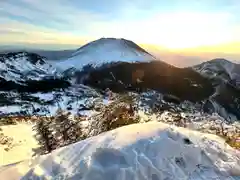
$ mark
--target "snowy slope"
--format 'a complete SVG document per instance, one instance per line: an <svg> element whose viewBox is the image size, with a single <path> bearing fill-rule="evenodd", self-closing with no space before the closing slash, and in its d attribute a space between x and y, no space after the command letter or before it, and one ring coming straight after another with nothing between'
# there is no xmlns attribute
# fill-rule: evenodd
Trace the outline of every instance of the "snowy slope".
<svg viewBox="0 0 240 180"><path fill-rule="evenodd" d="M240 86L240 64L236 64L224 59L216 59L194 66L193 69L205 76L211 78L216 78L221 79L228 82L232 80L236 82L236 84Z"/></svg>
<svg viewBox="0 0 240 180"><path fill-rule="evenodd" d="M18 82L28 80L26 79L38 80L45 76L50 75L54 75L52 74L56 73L56 69L46 62L44 58L36 54L32 53L23 52L19 52L17 53L11 53L0 55L0 77L7 81L11 81Z"/></svg>
<svg viewBox="0 0 240 180"><path fill-rule="evenodd" d="M131 125L119 128L79 142L72 145L61 148L47 155L27 161L25 161L0 168L0 179L45 179L67 179L78 180L82 179L87 180L98 179L107 180L118 179L131 180L135 179L144 180L148 179L157 180L196 180L213 179L224 180L237 179L240 174L240 153L227 145L218 137L189 130L161 123L152 123Z"/></svg>
<svg viewBox="0 0 240 180"><path fill-rule="evenodd" d="M154 57L137 45L131 41L125 40L126 39L105 38L101 38L101 39L91 42L85 45L74 52L71 56L71 57L64 60L58 62L54 61L51 63L54 63L58 68L62 70L66 70L73 67L77 69L81 69L84 65L91 64L96 65L100 65L104 63L115 62L120 61L124 62L147 61L152 60L155 58Z"/></svg>
<svg viewBox="0 0 240 180"><path fill-rule="evenodd" d="M230 121L234 120L238 120L240 117L240 102L240 64L236 64L224 59L213 59L215 60L208 61L193 67L193 69L209 79L215 87L215 93L213 94L209 97L209 101L207 106L210 105L210 109L214 109L214 112L216 112L226 119Z"/></svg>

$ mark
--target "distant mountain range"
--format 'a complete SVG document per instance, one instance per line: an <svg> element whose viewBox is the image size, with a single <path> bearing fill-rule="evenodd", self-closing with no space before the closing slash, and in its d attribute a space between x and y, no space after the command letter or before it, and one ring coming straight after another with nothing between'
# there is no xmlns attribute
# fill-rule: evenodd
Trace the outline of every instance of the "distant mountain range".
<svg viewBox="0 0 240 180"><path fill-rule="evenodd" d="M5 54L15 52L25 52L37 54L43 57L44 57L49 60L60 60L66 58L68 58L71 54L75 52L75 49L69 50L39 50L23 48L16 48L16 49L8 47L10 48L7 49L5 48L1 50L1 47L0 50L0 54Z"/></svg>
<svg viewBox="0 0 240 180"><path fill-rule="evenodd" d="M59 106L69 110L74 113L77 113L79 108L79 97L86 99L90 97L96 97L101 98L105 89L108 88L115 92L127 92L132 91L140 95L145 93L156 94L160 95L164 97L159 104L167 104L168 110L173 109L178 109L180 104L191 104L189 111L193 109L203 113L217 113L229 121L240 119L240 65L231 62L224 59L216 59L188 68L178 68L158 60L152 55L133 42L125 39L103 38L89 43L74 51L64 51L60 60L53 61L54 53L47 58L42 56L44 52L38 54L30 52L18 52L4 53L0 55L0 110L2 115L32 113L54 113Z"/></svg>

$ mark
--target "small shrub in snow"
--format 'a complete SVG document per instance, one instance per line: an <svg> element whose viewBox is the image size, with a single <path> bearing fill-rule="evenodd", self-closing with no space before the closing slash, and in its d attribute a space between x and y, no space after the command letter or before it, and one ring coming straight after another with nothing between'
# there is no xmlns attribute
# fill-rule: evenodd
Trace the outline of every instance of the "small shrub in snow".
<svg viewBox="0 0 240 180"><path fill-rule="evenodd" d="M109 104L102 108L101 112L97 114L92 116L91 119L90 136L96 135L119 127L135 123L139 123L140 122L140 118L139 117L135 112L134 107L134 96L126 95L120 95L114 98L116 99L114 100Z"/></svg>
<svg viewBox="0 0 240 180"><path fill-rule="evenodd" d="M2 117L4 118L0 118L0 124L1 126L6 125L15 125L16 123L17 122L12 119L14 118L8 117Z"/></svg>
<svg viewBox="0 0 240 180"><path fill-rule="evenodd" d="M238 149L240 149L240 136L236 137L227 137L226 142L228 144L232 147Z"/></svg>
<svg viewBox="0 0 240 180"><path fill-rule="evenodd" d="M36 137L41 147L37 150L41 153L40 154L44 153L48 153L55 149L59 147L65 146L86 138L82 133L81 127L79 123L79 122L74 119L70 118L69 113L61 110L58 110L56 115L55 117L47 118L40 118L34 127L34 129L37 133L36 132Z"/></svg>

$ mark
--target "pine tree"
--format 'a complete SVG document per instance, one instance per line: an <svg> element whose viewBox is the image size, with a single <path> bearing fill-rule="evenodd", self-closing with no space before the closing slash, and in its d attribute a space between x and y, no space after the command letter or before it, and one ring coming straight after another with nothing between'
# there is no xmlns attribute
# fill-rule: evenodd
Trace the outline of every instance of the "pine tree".
<svg viewBox="0 0 240 180"><path fill-rule="evenodd" d="M62 146L73 143L81 139L82 135L81 126L80 128L79 122L74 120L69 117L70 113L62 111L63 110L58 110L57 113L56 117L54 119L54 128L56 132L56 139L58 139L58 146Z"/></svg>
<svg viewBox="0 0 240 180"><path fill-rule="evenodd" d="M47 119L38 119L37 123L34 127L34 130L36 130L36 138L38 141L40 145L40 148L41 152L45 153L49 153L56 148L56 139L54 138L53 131L52 132L50 128L50 124L51 122Z"/></svg>
<svg viewBox="0 0 240 180"><path fill-rule="evenodd" d="M60 147L74 143L78 141L87 138L82 134L81 127L78 120L77 122L76 120L70 118L68 113L61 110L58 110L56 116L48 119L39 119L34 127L34 129L36 132L36 138L40 145L39 151L40 149L41 154L49 153L55 149Z"/></svg>
<svg viewBox="0 0 240 180"><path fill-rule="evenodd" d="M135 106L134 102L136 97L132 95L126 94L116 96L115 97L114 101L102 108L100 112L97 114L91 117L91 122L90 120L91 125L90 130L90 136L96 135L101 133L107 131L118 128L119 127L139 122L139 118L137 114L135 114L134 106Z"/></svg>

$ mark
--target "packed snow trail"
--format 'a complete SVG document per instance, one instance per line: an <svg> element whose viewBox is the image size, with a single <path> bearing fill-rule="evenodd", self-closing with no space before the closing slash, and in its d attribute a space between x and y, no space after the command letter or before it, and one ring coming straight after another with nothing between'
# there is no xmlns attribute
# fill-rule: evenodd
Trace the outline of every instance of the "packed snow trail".
<svg viewBox="0 0 240 180"><path fill-rule="evenodd" d="M50 154L39 157L32 160L22 162L0 168L0 179L20 179L24 180L31 179L52 179L91 180L95 179L110 180L114 179L133 180L137 179L140 180L191 180L195 179L200 180L206 179L209 180L213 179L224 180L236 179L240 174L240 152L226 145L222 139L214 135L206 134L157 122L148 122L150 123L130 125L122 127L79 142L56 150Z"/></svg>

